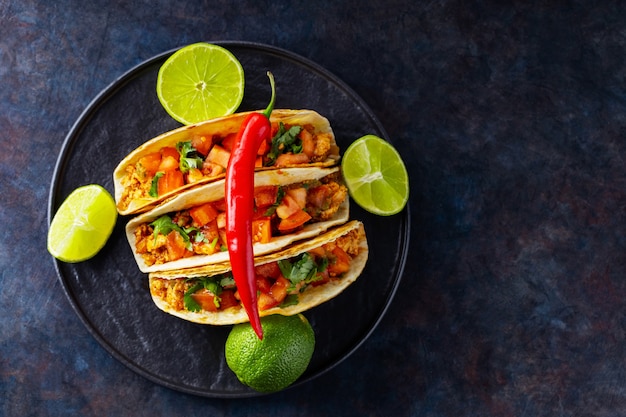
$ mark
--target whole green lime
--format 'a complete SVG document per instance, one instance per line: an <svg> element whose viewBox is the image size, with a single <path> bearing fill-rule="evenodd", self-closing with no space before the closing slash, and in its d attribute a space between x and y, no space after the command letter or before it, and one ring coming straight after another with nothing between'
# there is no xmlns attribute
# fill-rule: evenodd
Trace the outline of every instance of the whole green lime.
<svg viewBox="0 0 626 417"><path fill-rule="evenodd" d="M315 342L314 332L309 322L302 314L291 316L274 315L263 317L261 321L264 335L262 340L258 338L249 323L236 324L229 334L225 347L226 362L241 382L257 391L266 393L280 391L295 382L304 372L308 366L314 350Z"/></svg>

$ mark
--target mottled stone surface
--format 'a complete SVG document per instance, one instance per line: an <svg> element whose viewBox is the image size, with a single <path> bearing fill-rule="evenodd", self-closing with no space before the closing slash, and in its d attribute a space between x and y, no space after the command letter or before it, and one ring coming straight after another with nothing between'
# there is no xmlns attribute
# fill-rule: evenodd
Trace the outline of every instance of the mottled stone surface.
<svg viewBox="0 0 626 417"><path fill-rule="evenodd" d="M626 415L626 239L626 177L623 166L626 147L626 8L604 4L553 2L393 1L293 2L100 1L14 2L0 0L0 183L2 192L0 270L0 415L169 416L209 415L474 416L617 416ZM85 107L108 85L130 68L159 53L194 41L227 39L260 42L287 49L314 60L344 80L372 107L408 164L411 181L411 255L395 301L372 336L347 361L306 385L271 396L244 400L217 400L187 395L158 386L127 369L108 354L84 327L66 298L46 250L47 206L51 175L64 138Z"/></svg>

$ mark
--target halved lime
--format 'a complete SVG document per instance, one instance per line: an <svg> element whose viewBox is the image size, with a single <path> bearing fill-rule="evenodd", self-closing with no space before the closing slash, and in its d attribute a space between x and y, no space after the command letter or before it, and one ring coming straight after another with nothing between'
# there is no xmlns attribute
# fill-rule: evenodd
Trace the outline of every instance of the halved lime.
<svg viewBox="0 0 626 417"><path fill-rule="evenodd" d="M176 120L186 125L197 123L206 120L231 114L235 112L243 99L244 89L244 74L242 66L235 56L228 50L217 45L206 43L194 43L186 46L173 53L164 63L159 70L156 89L158 98L166 111Z"/></svg>
<svg viewBox="0 0 626 417"><path fill-rule="evenodd" d="M114 200L108 191L98 184L90 184L75 189L63 202L52 219L48 233L47 247L50 254L61 261L72 263L79 262L89 259L96 255L105 244L111 234L117 219L117 212Z"/></svg>
<svg viewBox="0 0 626 417"><path fill-rule="evenodd" d="M342 158L342 172L351 196L359 206L372 213L385 216L396 214L402 210L408 201L409 191L409 183L407 170L399 153L390 143L381 138L374 135L366 135L353 142L346 150Z"/></svg>

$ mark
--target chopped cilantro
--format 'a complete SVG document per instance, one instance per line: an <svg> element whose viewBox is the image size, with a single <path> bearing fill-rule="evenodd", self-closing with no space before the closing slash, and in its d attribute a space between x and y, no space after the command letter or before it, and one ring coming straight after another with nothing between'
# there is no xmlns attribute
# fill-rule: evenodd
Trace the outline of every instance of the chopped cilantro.
<svg viewBox="0 0 626 417"><path fill-rule="evenodd" d="M280 122L278 131L272 139L271 149L267 156L266 166L270 166L274 164L278 156L283 153L291 152L295 154L302 152L302 144L298 136L301 130L301 126L293 126L287 130L282 122Z"/></svg>
<svg viewBox="0 0 626 417"><path fill-rule="evenodd" d="M299 301L298 296L297 294L288 294L279 306L279 307L284 308L293 305L297 305Z"/></svg>
<svg viewBox="0 0 626 417"><path fill-rule="evenodd" d="M186 141L184 142L177 142L176 148L180 154L179 167L181 172L186 173L192 168L198 169L202 167L203 163L203 159L194 147L192 146L191 141Z"/></svg>
<svg viewBox="0 0 626 417"><path fill-rule="evenodd" d="M158 198L158 182L159 178L163 176L164 172L160 171L158 172L157 172L152 180L151 187L149 191L149 195L154 198Z"/></svg>
<svg viewBox="0 0 626 417"><path fill-rule="evenodd" d="M185 308L190 311L196 312L202 309L200 305L195 300L191 295L202 289L205 289L214 295L213 301L215 305L215 307L219 309L221 301L220 294L222 293L223 287L222 282L224 278L218 277L210 277L206 276L204 277L194 278L191 280L198 281L190 287L184 294L183 299Z"/></svg>
<svg viewBox="0 0 626 417"><path fill-rule="evenodd" d="M305 252L305 253L297 257L293 263L289 260L281 260L277 262L284 277L288 279L291 283L291 288L295 287L299 283L303 281L306 283L312 282L318 279L317 274L324 271L328 264L328 260L326 258L319 266L311 254Z"/></svg>
<svg viewBox="0 0 626 417"><path fill-rule="evenodd" d="M167 215L163 215L151 223L149 225L153 227L155 240L156 243L157 235L160 234L166 236L173 231L177 231L182 237L185 243L187 249L191 250L192 246L188 232L186 231L177 224L173 222L171 218Z"/></svg>

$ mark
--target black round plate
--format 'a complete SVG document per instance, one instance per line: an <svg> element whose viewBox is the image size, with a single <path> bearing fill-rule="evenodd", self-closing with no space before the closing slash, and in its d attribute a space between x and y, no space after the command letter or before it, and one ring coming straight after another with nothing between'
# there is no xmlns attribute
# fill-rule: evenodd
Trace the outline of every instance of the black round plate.
<svg viewBox="0 0 626 417"><path fill-rule="evenodd" d="M184 392L209 397L251 397L259 394L240 383L224 362L224 342L231 328L193 324L164 313L154 307L147 285L147 276L138 270L123 232L128 218L120 217L110 239L98 255L86 262L71 264L55 261L59 279L72 306L89 331L108 352L135 372L161 385ZM97 182L113 193L112 172L119 162L138 145L157 135L180 126L162 109L155 92L158 69L173 50L161 54L135 67L115 81L94 99L79 118L66 138L57 162L50 192L48 212L49 221L67 195L78 186ZM375 328L392 299L402 274L408 250L409 228L409 209L393 217L376 217L351 204L351 218L364 222L370 248L370 257L364 273L354 284L336 298L305 313L316 333L316 348L308 369L294 385L299 385L329 370L356 350ZM230 50L242 63L246 78L245 97L238 111L264 109L269 101L270 90L266 72L272 70L277 84L277 108L314 109L329 119L342 151L357 137L370 133L386 137L383 127L360 97L340 80L315 63L285 50L255 43L217 42Z"/></svg>

